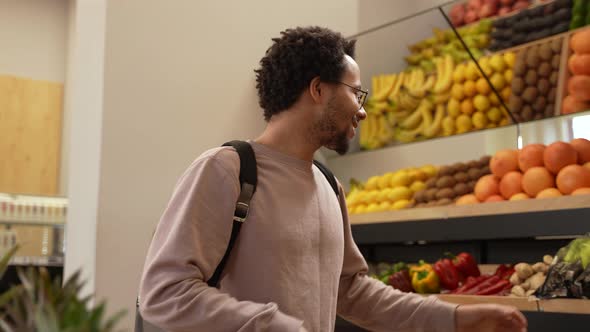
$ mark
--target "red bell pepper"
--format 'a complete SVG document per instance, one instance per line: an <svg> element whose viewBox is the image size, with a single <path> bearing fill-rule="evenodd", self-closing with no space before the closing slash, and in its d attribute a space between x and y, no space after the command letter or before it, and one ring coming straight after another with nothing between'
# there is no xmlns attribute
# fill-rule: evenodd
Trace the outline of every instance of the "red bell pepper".
<svg viewBox="0 0 590 332"><path fill-rule="evenodd" d="M497 276L492 276L487 279L473 288L468 290L462 294L469 295L477 294L483 290L484 290L493 285L497 284L500 280L501 279Z"/></svg>
<svg viewBox="0 0 590 332"><path fill-rule="evenodd" d="M494 274L502 279L509 279L511 276L515 271L513 267L513 265L508 265L503 264L499 265Z"/></svg>
<svg viewBox="0 0 590 332"><path fill-rule="evenodd" d="M395 288L403 292L412 292L413 290L409 273L407 269L405 269L397 272L395 272L389 277L388 284L394 288Z"/></svg>
<svg viewBox="0 0 590 332"><path fill-rule="evenodd" d="M450 260L445 258L446 259L441 259L434 264L433 268L439 278L441 284L445 289L452 290L456 289L458 287L460 279L459 273Z"/></svg>
<svg viewBox="0 0 590 332"><path fill-rule="evenodd" d="M472 255L466 252L462 252L453 258L453 263L457 270L465 276L465 277L472 276L476 277L481 275L479 268L475 260Z"/></svg>
<svg viewBox="0 0 590 332"><path fill-rule="evenodd" d="M502 279L497 282L486 287L481 289L474 294L477 295L491 295L496 294L500 292L505 289L506 286L510 284L510 281L506 280L507 279Z"/></svg>
<svg viewBox="0 0 590 332"><path fill-rule="evenodd" d="M461 294L475 287L482 282L489 278L489 276L483 275L476 277L468 277L465 283L460 287L451 292L452 293L457 294Z"/></svg>

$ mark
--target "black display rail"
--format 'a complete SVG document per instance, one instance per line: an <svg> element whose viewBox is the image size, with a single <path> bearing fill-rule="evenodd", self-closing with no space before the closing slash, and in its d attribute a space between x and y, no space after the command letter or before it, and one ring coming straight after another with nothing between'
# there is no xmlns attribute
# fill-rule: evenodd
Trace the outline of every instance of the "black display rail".
<svg viewBox="0 0 590 332"><path fill-rule="evenodd" d="M540 261L545 254L552 255L573 238L590 232L590 195L586 195L522 201L489 203L465 206L454 206L416 209L355 215L350 216L353 237L368 263L405 261L416 262L421 259L432 262L442 257L447 252L467 251L474 255L480 264L495 264ZM533 304L529 300L504 297L461 296L439 295L443 300L458 303L502 303L516 306L523 311L529 320L529 331L543 331L586 330L590 323L590 300L562 299L539 301ZM338 331L364 331L340 320Z"/></svg>

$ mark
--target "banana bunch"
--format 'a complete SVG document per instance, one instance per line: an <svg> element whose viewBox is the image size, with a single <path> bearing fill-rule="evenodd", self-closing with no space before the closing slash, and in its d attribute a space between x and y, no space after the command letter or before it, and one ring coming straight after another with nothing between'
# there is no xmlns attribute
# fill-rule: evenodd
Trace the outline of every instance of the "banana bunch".
<svg viewBox="0 0 590 332"><path fill-rule="evenodd" d="M423 138L430 138L442 134L442 123L446 113L446 104L450 97L450 84L452 83L453 61L450 57L440 58L437 69L437 75L427 75L422 69L418 68L396 74L373 76L372 81L372 86L374 93L369 100L365 108L367 112L367 119L361 123L360 134L360 144L363 149L370 150L382 147L389 144L393 141L410 142Z"/></svg>
<svg viewBox="0 0 590 332"><path fill-rule="evenodd" d="M404 80L404 86L410 95L416 98L421 98L425 97L428 92L432 89L435 84L436 80L435 76L431 75L427 77L423 70L418 68L411 70Z"/></svg>
<svg viewBox="0 0 590 332"><path fill-rule="evenodd" d="M373 150L384 146L388 144L392 141L394 132L393 133L393 128L388 117L387 113L386 113L372 111L367 113L367 117L360 125L360 134L359 141L362 148L366 150Z"/></svg>
<svg viewBox="0 0 590 332"><path fill-rule="evenodd" d="M448 91L451 87L454 68L454 63L451 55L446 54L443 58L438 58L436 62L437 74L437 79L432 90L434 94L442 94Z"/></svg>
<svg viewBox="0 0 590 332"><path fill-rule="evenodd" d="M385 102L397 94L404 80L404 73L398 74L390 74L374 76L372 78L372 88L373 94L371 99L376 102Z"/></svg>

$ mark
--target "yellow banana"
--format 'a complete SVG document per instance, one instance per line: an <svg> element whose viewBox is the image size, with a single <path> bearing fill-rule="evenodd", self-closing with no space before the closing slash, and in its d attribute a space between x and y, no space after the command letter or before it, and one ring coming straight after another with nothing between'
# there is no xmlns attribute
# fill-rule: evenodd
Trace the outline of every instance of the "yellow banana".
<svg viewBox="0 0 590 332"><path fill-rule="evenodd" d="M453 60L451 56L446 54L443 59L437 62L437 76L438 78L436 83L433 88L433 92L439 94L445 92L450 89L452 82L452 76L454 68Z"/></svg>
<svg viewBox="0 0 590 332"><path fill-rule="evenodd" d="M432 89L433 88L436 81L436 76L434 75L430 75L426 80L423 86L423 89L426 91L428 91Z"/></svg>
<svg viewBox="0 0 590 332"><path fill-rule="evenodd" d="M370 134L368 145L368 149L374 149L378 148L382 146L381 142L378 137L378 136L380 129L380 125L381 125L378 119L379 116L376 114L371 114L371 116L366 120L369 120L371 129Z"/></svg>
<svg viewBox="0 0 590 332"><path fill-rule="evenodd" d="M377 134L379 141L384 145L390 143L393 137L393 133L385 116L382 115L378 117L379 127L379 131Z"/></svg>
<svg viewBox="0 0 590 332"><path fill-rule="evenodd" d="M420 85L415 84L413 88L408 91L411 95L417 98L421 98L425 97L427 92L432 89L436 81L436 77L433 75L431 75ZM420 79L420 75L418 75L418 82ZM421 69L420 72L422 72Z"/></svg>
<svg viewBox="0 0 590 332"><path fill-rule="evenodd" d="M438 134L441 128L443 118L444 118L445 113L445 109L444 105L440 104L438 104L436 108L436 111L435 116L433 122L430 126L424 128L423 132L422 132L424 136L431 138Z"/></svg>
<svg viewBox="0 0 590 332"><path fill-rule="evenodd" d="M450 92L445 92L447 93L437 94L431 95L430 100L435 104L443 104L447 103L450 98Z"/></svg>
<svg viewBox="0 0 590 332"><path fill-rule="evenodd" d="M433 119L432 114L432 106L433 104L426 99L423 99L420 104L416 112L420 112L422 115L422 121L424 125L424 129L429 128L432 124Z"/></svg>
<svg viewBox="0 0 590 332"><path fill-rule="evenodd" d="M359 131L360 129L359 138L359 143L361 147L361 148L366 149L368 145L369 137L369 120L368 118L360 122L360 126Z"/></svg>
<svg viewBox="0 0 590 332"><path fill-rule="evenodd" d="M423 123L419 123L421 124L413 130L407 130L399 129L395 131L394 136L395 140L405 143L408 143L416 140L418 135L422 132L423 128Z"/></svg>
<svg viewBox="0 0 590 332"><path fill-rule="evenodd" d="M406 91L402 91L399 96L400 107L403 109L408 110L414 110L418 107L419 103L419 99L416 98L407 93Z"/></svg>
<svg viewBox="0 0 590 332"><path fill-rule="evenodd" d="M394 86L395 81L396 79L396 75L395 74L391 75L383 75L381 79L380 86L380 90L374 92L373 98L377 101L383 101L387 98Z"/></svg>
<svg viewBox="0 0 590 332"><path fill-rule="evenodd" d="M417 71L414 69L410 71L410 72L406 77L406 78L404 81L404 86L406 89L410 89L412 88L417 76Z"/></svg>
<svg viewBox="0 0 590 332"><path fill-rule="evenodd" d="M388 100L393 102L399 93L405 79L406 73L402 72L400 73L399 73L396 81L393 88L388 97Z"/></svg>
<svg viewBox="0 0 590 332"><path fill-rule="evenodd" d="M415 111L402 121L400 125L402 129L413 129L420 125L423 119L423 115L421 111L415 110Z"/></svg>

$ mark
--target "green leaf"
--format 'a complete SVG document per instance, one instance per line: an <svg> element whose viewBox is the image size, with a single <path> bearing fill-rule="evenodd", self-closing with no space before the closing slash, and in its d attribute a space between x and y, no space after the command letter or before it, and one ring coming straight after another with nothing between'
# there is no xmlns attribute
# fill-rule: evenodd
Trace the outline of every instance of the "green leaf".
<svg viewBox="0 0 590 332"><path fill-rule="evenodd" d="M8 266L9 261L20 247L17 244L4 254L0 260L0 278L1 280Z"/></svg>

